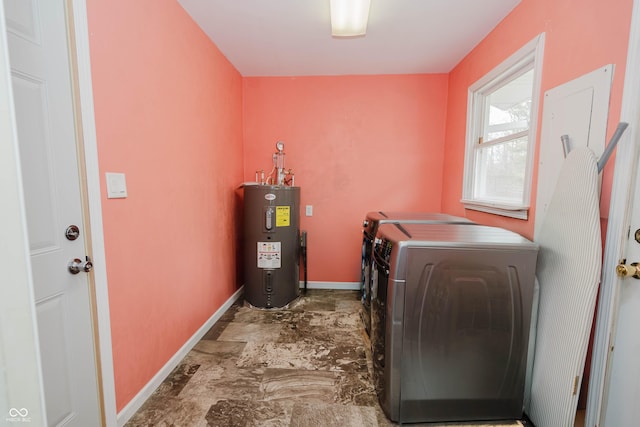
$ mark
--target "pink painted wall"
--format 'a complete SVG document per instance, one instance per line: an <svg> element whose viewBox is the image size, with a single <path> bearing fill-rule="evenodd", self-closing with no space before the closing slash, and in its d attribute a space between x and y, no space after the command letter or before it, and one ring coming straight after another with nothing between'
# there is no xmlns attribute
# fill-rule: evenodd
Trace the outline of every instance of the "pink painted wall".
<svg viewBox="0 0 640 427"><path fill-rule="evenodd" d="M175 0L97 0L87 2L100 170L103 181L103 216L109 290L117 407L120 411L180 348L237 289L235 256L237 207L234 189L242 179L242 78ZM104 172L122 172L126 174L128 194L127 199L105 199Z"/></svg>
<svg viewBox="0 0 640 427"><path fill-rule="evenodd" d="M447 75L342 76L274 78L244 78L244 161L245 181L255 181L255 170L264 169L268 174L272 165L271 157L277 140L285 141L286 167L294 169L296 185L301 186L301 228L308 231L309 281L359 282L360 278L361 224L366 212L375 210L440 211L443 164L443 148L447 91ZM304 205L313 205L313 217L304 216Z"/></svg>
<svg viewBox="0 0 640 427"><path fill-rule="evenodd" d="M468 87L541 32L546 33L541 96L545 91L610 63L616 64L611 96L607 139L611 136L619 120L632 6L632 0L621 0L614 3L601 0L587 0L579 2L572 0L523 0L473 51L450 72L446 132L442 209L446 212L466 216L477 222L509 228L531 238L533 234L535 206L531 208L528 222L467 210L461 205ZM614 159L610 159L603 176L603 205L608 207ZM537 179L537 159L531 202L535 204L535 183ZM536 145L536 160L539 152L540 120ZM542 113L542 105L540 105L540 118Z"/></svg>
<svg viewBox="0 0 640 427"><path fill-rule="evenodd" d="M295 170L297 185L302 186L302 229L309 231L309 281L359 282L361 220L369 210L443 211L508 228L531 237L534 223L463 210L461 199L467 87L540 32L547 31L542 92L608 63L616 63L609 124L610 136L619 117L632 0L620 0L614 7L602 0L525 0L448 75L358 76L268 78L242 78L174 0L97 0L88 2L90 42L101 172L126 172L129 198L102 200L110 300L117 406L120 411L237 288L236 240L239 211L236 187L241 181L253 181L256 169L270 169L276 140L286 142L287 166ZM606 169L602 195L609 201L612 167ZM314 205L314 217L304 217L304 205Z"/></svg>

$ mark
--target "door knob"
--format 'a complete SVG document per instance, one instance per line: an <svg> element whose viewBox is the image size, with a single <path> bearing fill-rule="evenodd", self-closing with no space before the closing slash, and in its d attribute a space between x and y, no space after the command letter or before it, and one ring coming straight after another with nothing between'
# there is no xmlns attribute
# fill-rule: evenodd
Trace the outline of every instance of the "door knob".
<svg viewBox="0 0 640 427"><path fill-rule="evenodd" d="M636 262L629 265L622 263L618 264L616 268L616 273L620 278L632 277L636 279L640 279L640 268L639 263Z"/></svg>
<svg viewBox="0 0 640 427"><path fill-rule="evenodd" d="M85 261L83 261L78 258L72 259L74 260L69 261L68 265L68 269L71 274L78 274L80 271L89 272L92 270L93 266L91 259L87 256Z"/></svg>

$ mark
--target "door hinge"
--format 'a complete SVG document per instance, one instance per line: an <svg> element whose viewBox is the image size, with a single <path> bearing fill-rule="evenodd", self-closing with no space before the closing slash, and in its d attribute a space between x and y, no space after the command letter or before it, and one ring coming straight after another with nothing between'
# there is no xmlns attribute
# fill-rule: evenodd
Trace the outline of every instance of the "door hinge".
<svg viewBox="0 0 640 427"><path fill-rule="evenodd" d="M575 395L577 394L579 381L580 377L579 376L575 376L574 380L573 389L573 393L571 394Z"/></svg>

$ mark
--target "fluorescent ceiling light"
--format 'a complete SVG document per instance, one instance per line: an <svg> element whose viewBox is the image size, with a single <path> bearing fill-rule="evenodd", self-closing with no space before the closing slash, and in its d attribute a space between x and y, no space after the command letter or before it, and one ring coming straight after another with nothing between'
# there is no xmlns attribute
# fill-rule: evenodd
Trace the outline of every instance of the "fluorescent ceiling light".
<svg viewBox="0 0 640 427"><path fill-rule="evenodd" d="M370 5L370 0L330 0L331 19L332 29L332 36L337 37L352 37L365 35L366 31Z"/></svg>

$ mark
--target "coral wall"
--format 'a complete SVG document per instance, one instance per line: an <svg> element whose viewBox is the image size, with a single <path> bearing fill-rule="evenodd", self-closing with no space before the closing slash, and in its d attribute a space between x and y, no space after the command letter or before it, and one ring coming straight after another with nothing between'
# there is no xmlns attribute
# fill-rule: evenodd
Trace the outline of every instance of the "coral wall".
<svg viewBox="0 0 640 427"><path fill-rule="evenodd" d="M110 305L117 407L120 411L182 346L237 289L235 219L237 212L234 188L242 179L242 77L174 0L95 0L87 3L100 170L104 183L104 172L125 172L128 191L127 199L107 199L104 191L102 203Z"/></svg>
<svg viewBox="0 0 640 427"><path fill-rule="evenodd" d="M613 4L600 0L587 0L580 2L572 0L524 0L450 72L446 131L442 209L446 212L461 215L466 213L461 202L463 173L468 87L540 33L546 32L541 94L550 89L610 63L615 64L608 125L608 138L612 135L619 120L632 6L632 0L622 0ZM467 210L466 215L477 222L509 228L531 238L533 234L535 206L531 207L527 221L513 219ZM602 195L604 207L608 205L614 160L610 160L604 174ZM534 170L534 182L531 204L535 204L537 166ZM541 125L540 119L536 147L536 160L539 152ZM541 118L542 110L541 104L539 112Z"/></svg>
<svg viewBox="0 0 640 427"><path fill-rule="evenodd" d="M360 281L361 223L367 211L440 211L442 181L447 75L431 75L341 76L274 78L244 78L244 159L245 181L255 181L255 170L270 171L276 140L285 141L286 167L294 169L296 185L301 186L301 228L308 231L309 281L356 282ZM313 205L313 217L305 217L305 205Z"/></svg>
<svg viewBox="0 0 640 427"><path fill-rule="evenodd" d="M440 211L468 217L478 222L506 227L531 238L533 231L534 205L528 222L466 210L461 203L468 87L540 32L546 32L542 92L606 64L615 63L608 134L612 134L619 119L632 0L620 0L614 7L602 0L524 0L448 74L243 78L174 0L97 0L87 2L100 169L103 179L103 216L109 290L117 405L119 412L237 289L238 184L255 179L255 170L270 168L276 140L285 141L286 167L294 169L296 184L301 187L301 228L309 232L309 280L323 282L359 282L360 271L361 222L367 211ZM128 189L127 199L106 199L104 172L125 172ZM612 160L604 173L603 204L608 205L612 173ZM313 205L313 217L304 216L304 205Z"/></svg>

